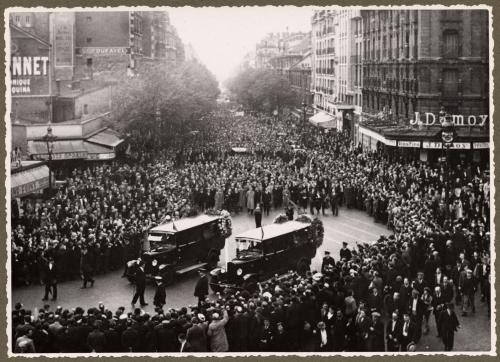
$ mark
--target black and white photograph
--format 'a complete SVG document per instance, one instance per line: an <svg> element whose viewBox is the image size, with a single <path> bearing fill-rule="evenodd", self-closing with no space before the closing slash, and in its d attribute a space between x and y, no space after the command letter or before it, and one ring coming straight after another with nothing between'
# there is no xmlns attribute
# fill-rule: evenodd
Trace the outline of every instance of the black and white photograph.
<svg viewBox="0 0 500 362"><path fill-rule="evenodd" d="M496 355L493 126L493 18L490 6L365 6L141 7L7 8L5 12L6 126L7 301L8 356L253 356Z"/></svg>

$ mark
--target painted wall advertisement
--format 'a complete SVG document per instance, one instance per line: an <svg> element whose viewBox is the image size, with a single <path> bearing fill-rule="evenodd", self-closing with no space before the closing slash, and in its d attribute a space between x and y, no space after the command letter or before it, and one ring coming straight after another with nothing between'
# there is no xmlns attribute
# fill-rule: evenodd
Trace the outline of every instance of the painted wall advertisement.
<svg viewBox="0 0 500 362"><path fill-rule="evenodd" d="M61 12L59 13L54 13L54 26L53 30L54 50L54 61L56 76L59 79L71 79L73 74L74 50L74 13L68 12Z"/></svg>
<svg viewBox="0 0 500 362"><path fill-rule="evenodd" d="M11 36L11 62L10 66L11 74L11 93L12 97L48 96L50 92L50 79L49 74L50 70L49 61L49 45L39 40L17 32L15 29L12 29Z"/></svg>

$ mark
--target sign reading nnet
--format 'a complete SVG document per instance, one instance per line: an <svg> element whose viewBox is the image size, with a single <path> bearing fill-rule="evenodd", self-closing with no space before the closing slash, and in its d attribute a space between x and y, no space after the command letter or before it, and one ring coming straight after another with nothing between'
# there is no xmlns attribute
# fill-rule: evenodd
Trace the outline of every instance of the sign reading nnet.
<svg viewBox="0 0 500 362"><path fill-rule="evenodd" d="M467 116L461 115L452 115L440 116L433 113L426 112L425 115L420 116L420 112L415 112L415 118L410 121L410 125L418 125L420 122L425 126L442 125L445 121L449 121L453 122L455 126L460 127L481 127L485 125L489 115L471 115Z"/></svg>
<svg viewBox="0 0 500 362"><path fill-rule="evenodd" d="M48 68L49 56L13 56L11 59L11 91L12 95L36 95L41 93L44 94L48 93L48 89L39 89L42 88L48 87L48 79L43 79L48 77Z"/></svg>

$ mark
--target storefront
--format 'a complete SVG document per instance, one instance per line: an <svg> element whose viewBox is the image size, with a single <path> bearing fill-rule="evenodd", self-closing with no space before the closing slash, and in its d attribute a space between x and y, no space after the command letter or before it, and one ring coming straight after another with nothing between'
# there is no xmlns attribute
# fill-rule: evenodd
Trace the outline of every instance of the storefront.
<svg viewBox="0 0 500 362"><path fill-rule="evenodd" d="M448 150L444 145L441 139L441 127L413 127L409 126L389 127L379 127L360 124L358 128L358 133L359 141L365 151L382 151L388 155L404 159L409 161L417 160L431 164L436 164L445 157L453 165L461 163L487 164L489 161L489 148L490 148L488 131L483 128L457 128L455 137Z"/></svg>
<svg viewBox="0 0 500 362"><path fill-rule="evenodd" d="M11 168L11 176L10 181L11 195L12 199L21 198L33 194L41 194L45 189L49 187L49 169L44 162L36 161L21 161L21 163Z"/></svg>

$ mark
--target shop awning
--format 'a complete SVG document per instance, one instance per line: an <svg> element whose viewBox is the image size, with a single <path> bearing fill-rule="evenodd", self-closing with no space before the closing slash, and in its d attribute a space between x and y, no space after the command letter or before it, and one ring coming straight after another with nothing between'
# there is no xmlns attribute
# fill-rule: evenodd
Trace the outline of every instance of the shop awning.
<svg viewBox="0 0 500 362"><path fill-rule="evenodd" d="M336 127L336 123L333 117L330 115L324 112L320 112L309 118L309 122L318 127L329 128L334 128Z"/></svg>
<svg viewBox="0 0 500 362"><path fill-rule="evenodd" d="M29 194L41 191L49 186L49 168L44 165L38 167L20 171L11 174L11 194L13 198L17 197L21 197Z"/></svg>
<svg viewBox="0 0 500 362"><path fill-rule="evenodd" d="M117 133L110 129L106 129L86 139L87 142L89 142L109 147L115 147L122 143L124 140L119 137Z"/></svg>
<svg viewBox="0 0 500 362"><path fill-rule="evenodd" d="M87 157L87 149L85 148L82 140L63 140L59 141L55 141L54 144L52 156L52 159L56 160L71 159L81 159ZM35 159L39 159L48 160L48 155L47 144L42 141L28 141L28 151L31 156Z"/></svg>
<svg viewBox="0 0 500 362"><path fill-rule="evenodd" d="M95 144L87 142L84 142L84 145L87 151L87 155L86 159L89 160L105 160L114 159L115 157L115 152L113 149Z"/></svg>

